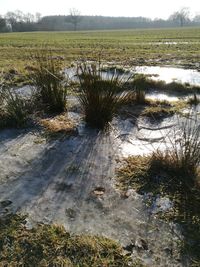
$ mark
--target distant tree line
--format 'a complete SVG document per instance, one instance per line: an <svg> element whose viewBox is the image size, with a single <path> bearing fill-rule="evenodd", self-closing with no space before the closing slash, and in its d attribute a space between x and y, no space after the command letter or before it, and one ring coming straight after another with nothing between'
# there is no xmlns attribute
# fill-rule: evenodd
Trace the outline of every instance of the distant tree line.
<svg viewBox="0 0 200 267"><path fill-rule="evenodd" d="M0 15L0 32L19 32L42 31L67 31L86 30L121 29L146 28L159 28L190 26L200 26L200 15L196 15L192 20L189 15L189 8L183 8L175 12L166 20L158 18L156 19L152 19L144 17L116 17L94 16L84 16L80 15L79 11L75 9L71 9L69 15L65 15L47 16L42 17L40 13L37 13L34 15L30 13L24 13L20 11L8 12L3 16Z"/></svg>
<svg viewBox="0 0 200 267"><path fill-rule="evenodd" d="M38 24L41 19L41 14L39 13L37 13L34 15L30 13L24 13L19 10L18 10L14 12L7 12L5 16L1 16L0 14L0 32L22 32L35 31L39 30L38 25Z"/></svg>

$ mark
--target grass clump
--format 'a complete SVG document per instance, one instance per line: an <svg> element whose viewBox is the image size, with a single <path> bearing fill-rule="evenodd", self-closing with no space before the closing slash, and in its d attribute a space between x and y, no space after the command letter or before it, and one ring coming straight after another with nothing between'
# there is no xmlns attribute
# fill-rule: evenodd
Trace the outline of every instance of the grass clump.
<svg viewBox="0 0 200 267"><path fill-rule="evenodd" d="M15 92L5 88L3 90L2 88L0 95L1 102L0 113L1 111L0 118L1 116L0 126L1 128L10 127L15 127L19 128L25 126L27 122L29 113L30 103L22 97L21 97L16 93Z"/></svg>
<svg viewBox="0 0 200 267"><path fill-rule="evenodd" d="M8 215L0 218L0 262L1 266L24 266L29 267L36 266L40 267L45 266L60 266L77 267L81 266L90 267L106 266L121 267L135 266L131 261L130 257L124 255L122 248L116 242L104 237L84 235L70 235L62 226L54 225L48 225L40 224L30 230L25 227L26 220L25 216L15 215Z"/></svg>
<svg viewBox="0 0 200 267"><path fill-rule="evenodd" d="M114 73L110 78L104 78L102 71L98 70L97 65L85 66L87 65L82 65L78 67L77 73L80 83L80 89L79 100L81 104L85 114L86 123L92 127L103 129L107 127L109 123L117 112L119 107L126 102L128 93L123 92L123 83L119 76Z"/></svg>
<svg viewBox="0 0 200 267"><path fill-rule="evenodd" d="M58 57L54 57L51 52L40 51L42 52L36 54L31 57L34 61L34 67L29 73L29 78L32 82L32 84L36 87L38 94L37 92L38 99L42 99L42 103L46 105L49 111L54 112L62 112L66 109L66 105L67 87L64 74L61 73L61 59Z"/></svg>
<svg viewBox="0 0 200 267"><path fill-rule="evenodd" d="M172 104L167 101L148 101L146 106L142 113L142 115L156 120L161 118L170 116L174 114L175 113L175 109L174 109Z"/></svg>
<svg viewBox="0 0 200 267"><path fill-rule="evenodd" d="M168 149L163 153L157 153L159 159L161 156L162 161L172 168L173 171L179 179L183 186L188 189L195 185L196 179L198 175L200 163L200 126L198 121L198 117L191 114L192 117L182 119L178 119L178 129L174 130L174 134L173 141L171 138L170 141L172 149Z"/></svg>
<svg viewBox="0 0 200 267"><path fill-rule="evenodd" d="M178 101L170 103L169 101L163 100L162 101L158 100L155 101L149 100L146 101L146 106L143 111L141 116L145 116L156 121L156 120L171 116L175 114L181 113L181 110L187 107L187 103L184 101Z"/></svg>

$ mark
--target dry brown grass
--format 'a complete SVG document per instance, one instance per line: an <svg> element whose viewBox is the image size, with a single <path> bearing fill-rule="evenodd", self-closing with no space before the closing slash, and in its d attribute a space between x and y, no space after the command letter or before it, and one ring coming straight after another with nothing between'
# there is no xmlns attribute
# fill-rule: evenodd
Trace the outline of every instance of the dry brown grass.
<svg viewBox="0 0 200 267"><path fill-rule="evenodd" d="M48 132L53 133L64 133L69 134L75 132L76 129L75 124L72 120L71 120L65 115L59 115L52 118L42 119L39 122L39 124L43 126Z"/></svg>

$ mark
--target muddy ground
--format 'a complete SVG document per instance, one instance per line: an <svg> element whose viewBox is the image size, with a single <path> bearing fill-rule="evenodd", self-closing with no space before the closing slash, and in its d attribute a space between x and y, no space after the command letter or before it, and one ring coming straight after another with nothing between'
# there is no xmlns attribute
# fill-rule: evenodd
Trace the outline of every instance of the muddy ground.
<svg viewBox="0 0 200 267"><path fill-rule="evenodd" d="M101 133L86 127L80 118L79 113L70 112L70 116L76 121L77 131L71 136L54 139L47 139L39 129L9 130L0 130L0 189L1 213L14 212L28 213L27 227L31 227L35 222L54 223L63 224L68 231L75 233L86 233L103 235L118 241L125 247L131 244L133 249L132 255L142 259L149 266L187 266L186 261L182 259L179 250L179 244L181 240L181 232L178 225L166 223L155 218L155 214L160 210L164 211L170 208L169 199L160 199L152 211L147 207L145 197L138 194L133 190L129 190L125 198L117 188L115 176L116 170L120 165L120 161L124 156L147 153L162 144L162 134L172 128L174 124L173 119L167 119L157 124L147 122L133 117L127 118L115 118L108 133Z"/></svg>

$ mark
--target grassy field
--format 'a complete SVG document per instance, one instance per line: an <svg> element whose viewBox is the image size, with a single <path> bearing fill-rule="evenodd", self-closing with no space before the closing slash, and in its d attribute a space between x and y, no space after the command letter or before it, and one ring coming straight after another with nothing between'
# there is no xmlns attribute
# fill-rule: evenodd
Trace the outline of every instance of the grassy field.
<svg viewBox="0 0 200 267"><path fill-rule="evenodd" d="M0 67L4 69L15 68L20 69L29 64L29 54L43 47L52 49L56 54L64 57L66 63L70 64L73 60L84 59L95 60L100 52L103 60L110 61L114 61L118 63L134 65L180 65L184 67L196 68L196 64L200 62L200 28L178 28L176 29L153 29L131 30L105 31L66 32L42 32L20 33L12 33L0 34Z"/></svg>

